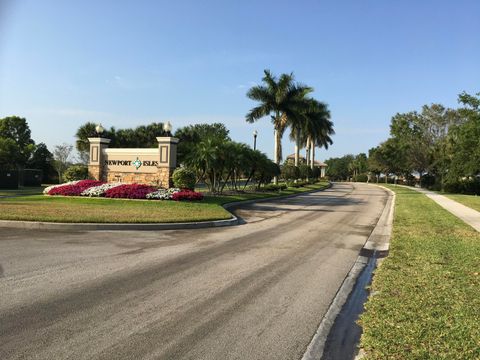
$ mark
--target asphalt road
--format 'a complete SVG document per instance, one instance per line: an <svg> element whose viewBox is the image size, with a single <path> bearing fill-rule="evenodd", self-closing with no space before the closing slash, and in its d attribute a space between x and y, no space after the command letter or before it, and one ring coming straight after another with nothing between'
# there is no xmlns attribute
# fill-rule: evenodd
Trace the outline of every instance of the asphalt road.
<svg viewBox="0 0 480 360"><path fill-rule="evenodd" d="M335 294L381 214L388 195L382 188L360 184L337 184L329 190L288 199L265 202L238 209L236 213L246 220L246 224L229 228L146 232L105 231L89 232L68 232L8 229L0 229L0 359L300 359Z"/></svg>

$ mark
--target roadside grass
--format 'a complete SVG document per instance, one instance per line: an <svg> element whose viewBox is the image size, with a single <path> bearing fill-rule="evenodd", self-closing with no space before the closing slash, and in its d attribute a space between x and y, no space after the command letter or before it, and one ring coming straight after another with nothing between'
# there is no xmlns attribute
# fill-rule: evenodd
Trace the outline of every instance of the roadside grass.
<svg viewBox="0 0 480 360"><path fill-rule="evenodd" d="M193 202L160 201L148 200L134 200L95 198L34 195L8 198L0 198L0 220L11 220L57 222L122 223L157 223L188 222L229 219L232 215L221 206L226 203L254 199L276 197L326 188L329 184L324 182L307 186L303 188L290 188L281 192L263 193L241 193L232 195L214 196L206 196L203 201Z"/></svg>
<svg viewBox="0 0 480 360"><path fill-rule="evenodd" d="M480 359L480 234L422 194L409 189L392 186L387 186L397 193L393 231L389 256L384 260L376 271L371 288L372 294L365 306L365 310L360 321L363 331L361 346L367 354L366 359Z"/></svg>
<svg viewBox="0 0 480 360"><path fill-rule="evenodd" d="M473 195L453 194L443 194L446 196L453 200L454 200L462 204L475 210L480 211L480 196Z"/></svg>
<svg viewBox="0 0 480 360"><path fill-rule="evenodd" d="M0 189L0 196L10 196L29 195L42 194L43 190L46 186L42 186L38 187L21 187L17 189Z"/></svg>

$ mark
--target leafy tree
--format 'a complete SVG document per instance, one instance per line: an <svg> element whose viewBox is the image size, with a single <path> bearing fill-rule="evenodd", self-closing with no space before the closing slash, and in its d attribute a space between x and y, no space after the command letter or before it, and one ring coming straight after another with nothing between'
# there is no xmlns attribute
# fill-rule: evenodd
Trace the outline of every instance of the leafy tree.
<svg viewBox="0 0 480 360"><path fill-rule="evenodd" d="M285 130L287 128L289 120L298 119L305 107L305 96L314 90L309 87L295 83L293 74L281 74L278 80L269 70L264 70L263 85L258 85L253 87L248 91L247 96L251 99L259 102L259 105L253 108L247 113L246 118L247 122L252 123L269 115L274 126L275 136L274 163L279 164L282 157L282 153L281 140Z"/></svg>
<svg viewBox="0 0 480 360"><path fill-rule="evenodd" d="M12 170L17 168L20 160L18 156L20 153L20 148L14 140L10 138L0 137L0 167L4 169L8 169Z"/></svg>
<svg viewBox="0 0 480 360"><path fill-rule="evenodd" d="M458 110L459 114L465 119L463 123L452 127L449 133L448 148L451 149L451 160L446 180L451 188L453 183L459 182L463 178L473 178L480 174L480 93L474 96L465 93L459 94L459 101L464 107Z"/></svg>
<svg viewBox="0 0 480 360"><path fill-rule="evenodd" d="M53 155L48 149L44 143L40 143L34 147L35 149L26 164L26 167L32 169L37 169L42 170L43 174L43 181L48 183L53 181L52 180L55 176L55 169L53 165L54 161Z"/></svg>
<svg viewBox="0 0 480 360"><path fill-rule="evenodd" d="M330 179L335 180L347 180L351 177L350 166L354 159L354 155L349 154L342 157L336 158L331 158L325 161L328 166L326 171L326 175L328 175Z"/></svg>
<svg viewBox="0 0 480 360"><path fill-rule="evenodd" d="M181 165L188 158L192 156L192 151L194 151L195 147L199 142L208 138L215 139L221 142L230 141L229 130L221 123L215 123L211 124L196 124L187 126L177 129L174 136L179 139L179 143L177 147L177 160Z"/></svg>
<svg viewBox="0 0 480 360"><path fill-rule="evenodd" d="M54 146L54 152L53 150L54 160L54 165L58 173L59 181L61 184L63 181L63 174L69 164L69 158L73 149L73 146L66 143L62 143L64 144Z"/></svg>
<svg viewBox="0 0 480 360"><path fill-rule="evenodd" d="M163 129L163 123L152 123L145 126L139 126L135 128L119 129L112 127L109 129L105 129L101 136L111 140L110 147L115 148L152 148L158 146L157 137L163 136L167 135ZM90 145L88 139L90 137L98 137L99 135L96 131L96 123L88 122L79 127L76 133L76 148L83 158L89 151Z"/></svg>
<svg viewBox="0 0 480 360"><path fill-rule="evenodd" d="M11 116L0 119L0 139L3 139L2 144L0 147L2 152L0 156L6 163L10 164L10 166L14 164L17 167L24 167L30 156L34 150L34 142L31 138L31 132L25 118L23 118L16 116ZM11 144L15 142L15 147Z"/></svg>

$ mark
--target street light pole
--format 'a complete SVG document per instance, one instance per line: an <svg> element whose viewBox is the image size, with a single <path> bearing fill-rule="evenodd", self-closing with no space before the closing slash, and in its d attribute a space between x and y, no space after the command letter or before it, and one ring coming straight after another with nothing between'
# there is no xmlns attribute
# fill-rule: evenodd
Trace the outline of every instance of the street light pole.
<svg viewBox="0 0 480 360"><path fill-rule="evenodd" d="M253 149L256 150L256 141L258 133L257 129L256 131L255 129L253 132L254 140L254 142Z"/></svg>

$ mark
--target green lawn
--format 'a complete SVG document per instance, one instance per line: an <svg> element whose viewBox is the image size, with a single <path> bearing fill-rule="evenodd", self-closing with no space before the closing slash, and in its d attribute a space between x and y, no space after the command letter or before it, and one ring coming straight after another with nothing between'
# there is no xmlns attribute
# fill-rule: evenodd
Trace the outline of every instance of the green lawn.
<svg viewBox="0 0 480 360"><path fill-rule="evenodd" d="M360 317L364 332L361 343L369 359L480 359L480 234L422 194L405 188L390 186L397 194L396 201L393 233L389 255L376 270L372 286L372 295L366 305L366 312Z"/></svg>
<svg viewBox="0 0 480 360"><path fill-rule="evenodd" d="M446 196L462 204L478 211L480 211L480 196L471 195L453 194L446 194Z"/></svg>
<svg viewBox="0 0 480 360"><path fill-rule="evenodd" d="M203 201L193 202L160 201L148 200L130 200L97 198L67 197L36 195L11 198L0 198L0 220L13 220L59 222L127 223L152 223L185 222L228 219L232 216L221 205L229 202L288 195L307 191L318 190L326 187L327 183L318 183L303 188L295 189L290 188L282 192L266 193L248 193L225 196L206 196Z"/></svg>
<svg viewBox="0 0 480 360"><path fill-rule="evenodd" d="M0 189L0 196L10 196L29 195L42 194L43 190L46 186L43 186L39 187L21 187L18 189Z"/></svg>

